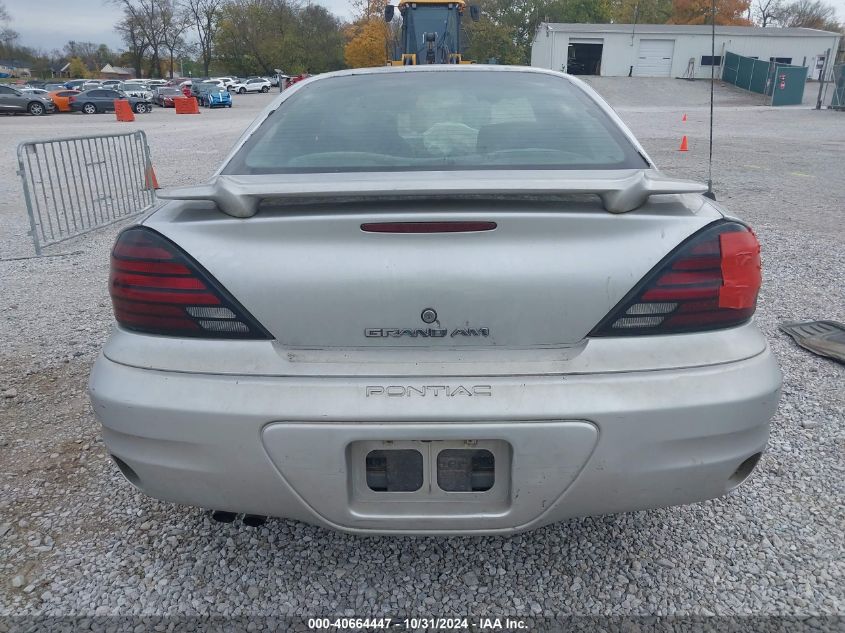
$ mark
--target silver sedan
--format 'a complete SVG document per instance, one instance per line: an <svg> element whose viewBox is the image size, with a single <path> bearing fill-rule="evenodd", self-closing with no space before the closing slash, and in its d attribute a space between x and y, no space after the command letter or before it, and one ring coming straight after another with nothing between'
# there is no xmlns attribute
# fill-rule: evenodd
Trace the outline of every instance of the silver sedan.
<svg viewBox="0 0 845 633"><path fill-rule="evenodd" d="M781 384L781 374L753 318L761 277L759 244L750 227L704 196L701 184L664 176L615 113L588 86L564 74L525 68L446 66L345 71L314 77L281 94L249 128L209 183L164 192L167 201L142 222L121 232L111 256L110 288L117 325L94 368L89 388L107 447L126 479L153 497L208 508L227 521L242 513L250 525L271 514L356 533L494 534L521 531L573 517L689 503L723 495L747 479L764 451Z"/></svg>

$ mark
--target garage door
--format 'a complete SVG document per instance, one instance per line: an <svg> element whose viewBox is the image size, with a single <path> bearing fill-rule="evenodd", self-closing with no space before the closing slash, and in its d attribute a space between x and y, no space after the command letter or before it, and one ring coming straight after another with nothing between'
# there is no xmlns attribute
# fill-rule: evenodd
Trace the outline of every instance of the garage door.
<svg viewBox="0 0 845 633"><path fill-rule="evenodd" d="M644 39L640 41L638 59L633 73L635 76L654 77L670 77L671 73L674 48L674 40L652 40Z"/></svg>

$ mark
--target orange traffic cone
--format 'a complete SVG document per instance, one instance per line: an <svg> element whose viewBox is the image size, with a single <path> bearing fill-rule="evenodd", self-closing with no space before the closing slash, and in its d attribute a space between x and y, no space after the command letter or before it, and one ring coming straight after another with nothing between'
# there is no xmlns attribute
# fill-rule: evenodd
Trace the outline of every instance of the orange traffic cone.
<svg viewBox="0 0 845 633"><path fill-rule="evenodd" d="M685 152L689 151L688 142L687 136L685 134L682 139L679 151L684 152Z"/></svg>
<svg viewBox="0 0 845 633"><path fill-rule="evenodd" d="M687 120L687 116L684 112L682 119L682 122L686 122Z"/></svg>
<svg viewBox="0 0 845 633"><path fill-rule="evenodd" d="M146 167L145 178L145 186L147 189L156 190L160 189L155 172L154 167L150 164Z"/></svg>

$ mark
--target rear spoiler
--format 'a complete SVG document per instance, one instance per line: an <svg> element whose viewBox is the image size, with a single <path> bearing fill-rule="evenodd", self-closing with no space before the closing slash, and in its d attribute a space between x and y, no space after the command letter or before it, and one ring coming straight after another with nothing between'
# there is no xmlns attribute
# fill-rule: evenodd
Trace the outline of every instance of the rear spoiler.
<svg viewBox="0 0 845 633"><path fill-rule="evenodd" d="M378 199L404 197L483 195L527 195L595 194L599 196L606 211L613 213L627 213L643 205L650 196L665 194L703 193L708 189L705 184L671 178L654 169L611 171L568 171L502 170L468 171L361 172L257 175L218 175L209 184L169 189L157 192L159 198L171 200L201 200L214 202L223 213L240 219L255 216L262 201L291 201L341 199Z"/></svg>

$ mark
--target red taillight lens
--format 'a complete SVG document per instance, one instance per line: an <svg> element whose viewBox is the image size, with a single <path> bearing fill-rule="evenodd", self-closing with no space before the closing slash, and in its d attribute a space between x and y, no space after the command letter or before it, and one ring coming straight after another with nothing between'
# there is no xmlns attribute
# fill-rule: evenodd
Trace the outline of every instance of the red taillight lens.
<svg viewBox="0 0 845 633"><path fill-rule="evenodd" d="M74 96L69 96L68 98L68 102L71 103L75 102L76 101L76 97Z"/></svg>
<svg viewBox="0 0 845 633"><path fill-rule="evenodd" d="M721 222L698 233L660 263L602 322L590 336L623 336L703 331L731 327L746 322L753 315L762 279L761 274L760 246L753 232L747 227L735 222Z"/></svg>
<svg viewBox="0 0 845 633"><path fill-rule="evenodd" d="M109 287L117 323L127 329L150 334L212 338L265 339L273 338L219 284L194 261L174 244L154 231L141 227L133 227L121 233L112 251Z"/></svg>

